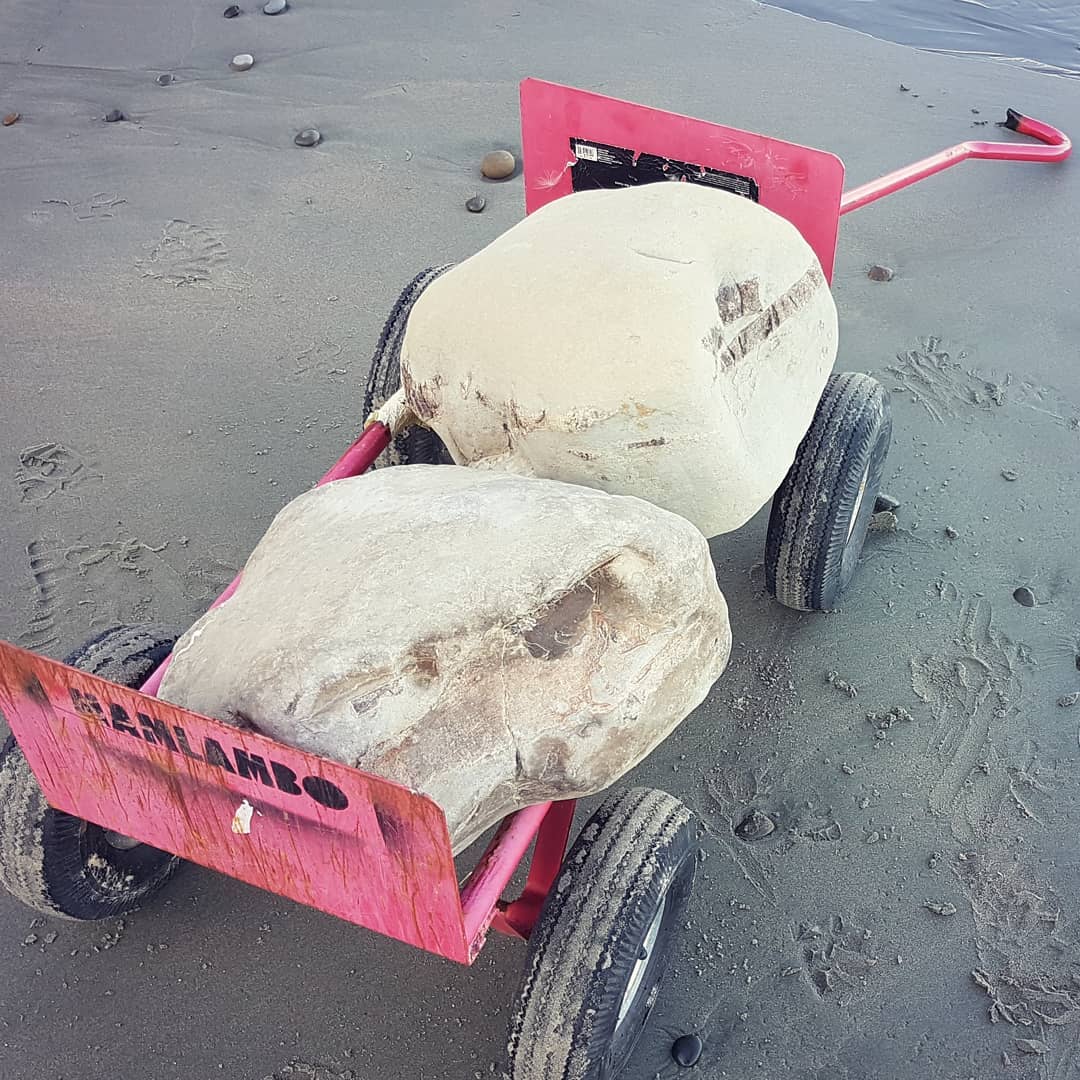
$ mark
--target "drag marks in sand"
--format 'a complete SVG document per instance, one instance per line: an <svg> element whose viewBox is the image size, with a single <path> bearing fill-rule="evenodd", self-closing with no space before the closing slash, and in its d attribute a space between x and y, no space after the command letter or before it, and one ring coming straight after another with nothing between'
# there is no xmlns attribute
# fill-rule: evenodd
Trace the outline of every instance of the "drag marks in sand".
<svg viewBox="0 0 1080 1080"><path fill-rule="evenodd" d="M43 205L55 205L67 207L74 220L79 222L107 220L115 216L119 207L127 201L113 192L106 191L94 193L84 198L74 201L63 199L43 199Z"/></svg>

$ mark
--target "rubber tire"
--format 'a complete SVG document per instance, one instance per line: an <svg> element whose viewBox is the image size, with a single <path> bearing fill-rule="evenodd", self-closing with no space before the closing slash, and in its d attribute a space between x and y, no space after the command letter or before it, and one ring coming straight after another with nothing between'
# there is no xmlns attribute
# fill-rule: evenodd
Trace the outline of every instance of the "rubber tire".
<svg viewBox="0 0 1080 1080"><path fill-rule="evenodd" d="M381 407L401 388L401 376L399 358L395 349L388 344L401 306L412 293L418 282L433 271L428 270L422 272L405 288L387 319L378 348L371 364L365 389L364 408L364 421L376 410ZM395 436L390 445L376 461L372 468L377 468L400 464L454 464L452 456L439 436L431 430L415 424Z"/></svg>
<svg viewBox="0 0 1080 1080"><path fill-rule="evenodd" d="M103 828L48 806L26 759L12 736L8 738L0 749L0 885L25 905L44 914L78 920L95 920L126 914L144 903L164 886L180 865L179 858L145 844L121 850L109 843ZM136 689L169 653L179 634L158 626L112 627L83 645L64 661L70 666Z"/></svg>
<svg viewBox="0 0 1080 1080"><path fill-rule="evenodd" d="M677 799L661 791L637 788L611 796L587 823L567 856L530 939L526 972L511 1023L508 1046L511 1080L613 1080L627 1064L653 1007L689 903L697 861L699 829L693 813ZM665 895L668 901L645 972L622 1026L616 1030L619 1008L648 931Z"/></svg>
<svg viewBox="0 0 1080 1080"><path fill-rule="evenodd" d="M854 372L831 375L810 426L799 447L793 464L773 500L767 535L765 559L766 586L771 595L786 607L807 611L831 611L855 574L874 507L891 438L891 417L888 391L872 377Z"/></svg>

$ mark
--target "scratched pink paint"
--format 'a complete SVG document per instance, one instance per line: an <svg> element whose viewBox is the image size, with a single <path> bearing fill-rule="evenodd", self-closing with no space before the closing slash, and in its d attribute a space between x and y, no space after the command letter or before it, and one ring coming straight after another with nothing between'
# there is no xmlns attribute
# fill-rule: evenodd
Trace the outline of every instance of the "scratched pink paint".
<svg viewBox="0 0 1080 1080"><path fill-rule="evenodd" d="M0 642L0 707L51 806L244 881L399 940L467 964L488 928L484 919L473 924L474 941L468 942L445 816L432 800L388 781L226 725Z"/></svg>

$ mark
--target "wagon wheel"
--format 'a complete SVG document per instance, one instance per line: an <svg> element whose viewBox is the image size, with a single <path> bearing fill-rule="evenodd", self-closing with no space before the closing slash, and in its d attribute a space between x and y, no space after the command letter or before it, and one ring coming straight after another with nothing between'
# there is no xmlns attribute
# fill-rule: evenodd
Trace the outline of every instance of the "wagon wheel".
<svg viewBox="0 0 1080 1080"><path fill-rule="evenodd" d="M372 359L365 391L364 416L365 420L395 394L401 386L400 354L408 318L414 304L427 287L454 264L426 269L418 274L401 293L385 323ZM375 468L398 464L453 464L453 459L440 438L431 430L418 426L412 426L396 436L375 462Z"/></svg>
<svg viewBox="0 0 1080 1080"><path fill-rule="evenodd" d="M891 435L891 418L888 392L875 379L857 372L831 375L810 426L798 449L794 463L774 497L767 534L765 564L767 590L784 605L799 610L831 610L855 573L880 486Z"/></svg>
<svg viewBox="0 0 1080 1080"><path fill-rule="evenodd" d="M654 1005L689 902L697 862L698 838L695 815L673 796L652 789L632 789L610 797L586 824L567 856L530 939L526 972L511 1024L509 1047L511 1080L613 1080L627 1064Z"/></svg>
<svg viewBox="0 0 1080 1080"><path fill-rule="evenodd" d="M0 885L26 905L44 914L82 920L100 919L125 914L145 902L165 885L181 863L176 857L48 806L26 759L12 736L0 747ZM72 667L136 689L169 653L179 634L157 626L113 627L84 644L64 661Z"/></svg>

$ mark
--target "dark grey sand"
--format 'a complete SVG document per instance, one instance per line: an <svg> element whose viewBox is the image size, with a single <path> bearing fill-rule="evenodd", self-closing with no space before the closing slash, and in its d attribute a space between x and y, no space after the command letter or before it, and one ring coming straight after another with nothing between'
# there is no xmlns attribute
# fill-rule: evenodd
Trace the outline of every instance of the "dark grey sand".
<svg viewBox="0 0 1080 1080"><path fill-rule="evenodd" d="M0 110L23 118L0 132L2 359L0 635L59 656L97 625L122 618L190 622L241 563L276 510L325 469L357 428L369 350L396 291L422 266L465 257L522 216L521 176L497 187L476 178L479 157L491 147L518 148L516 81L533 74L822 146L845 158L853 184L963 138L992 135L1008 104L1080 132L1076 84L989 64L925 55L743 2L403 5L296 1L283 16L222 19L224 3L51 5L0 0ZM1080 687L1077 526L1080 315L1074 286L1080 194L1077 168L971 163L856 215L843 224L835 291L841 314L840 367L874 372L896 391L888 490L902 500L897 528L871 537L855 589L835 616L797 616L766 600L760 568L765 516L713 545L735 632L734 660L708 701L632 778L672 790L701 812L712 831L685 945L629 1077L672 1077L670 1039L693 1029L708 1039L699 1075L754 1080L1076 1079L1080 1030L1078 710L1055 703ZM192 867L163 899L119 924L44 923L0 896L0 1076L5 1080L277 1080L486 1077L503 1069L504 1024L523 958L518 945L496 938L468 971ZM734 839L731 826L752 806L776 816L778 829L753 845ZM293 135L311 125L324 134L317 149L296 149ZM875 262L897 271L887 285L866 279ZM238 51L257 57L251 72L228 71ZM482 216L462 208L477 190L488 198ZM1022 608L1011 594L1025 584L1039 603Z"/></svg>

